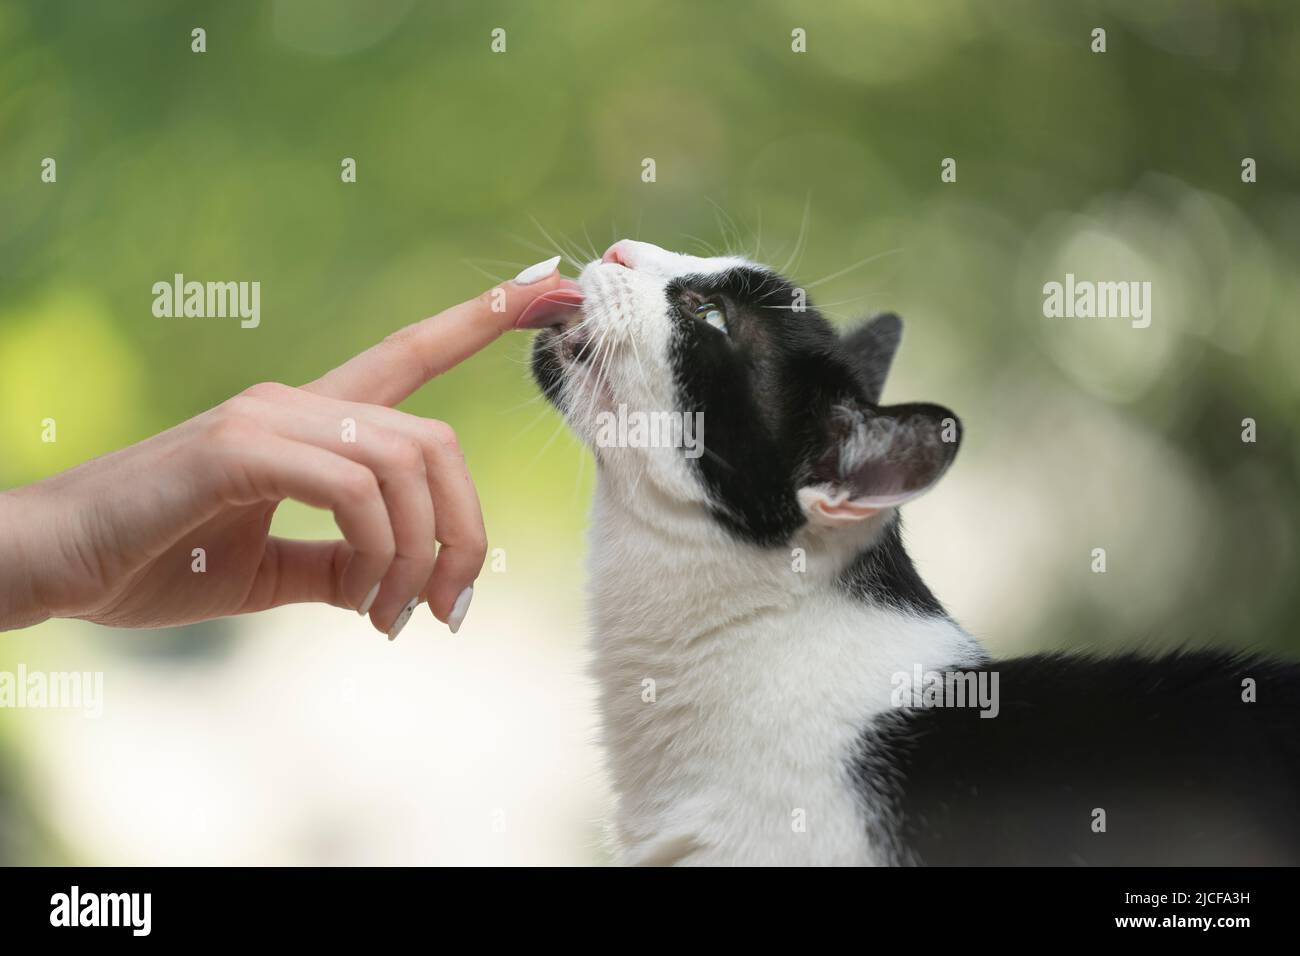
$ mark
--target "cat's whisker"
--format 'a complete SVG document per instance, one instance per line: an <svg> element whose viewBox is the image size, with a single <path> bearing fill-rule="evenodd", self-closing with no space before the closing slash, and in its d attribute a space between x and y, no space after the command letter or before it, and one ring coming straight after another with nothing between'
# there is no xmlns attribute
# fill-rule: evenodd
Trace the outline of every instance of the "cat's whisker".
<svg viewBox="0 0 1300 956"><path fill-rule="evenodd" d="M572 418L575 426L581 429L589 423L604 380L600 370L600 354L608 333L608 329L601 331L600 336L594 344L588 343L584 348L590 357L586 365L587 370L584 374L590 377L585 403L580 405L574 401L571 393L568 395ZM570 384L570 390L574 387Z"/></svg>
<svg viewBox="0 0 1300 956"><path fill-rule="evenodd" d="M834 315L830 310L837 306L844 305L849 305L866 301L870 299L884 298L888 294L882 292L865 294L848 299L827 303L818 302L815 307L811 304L804 306L769 304L765 304L761 307L766 310L787 311L798 313L814 311L824 315Z"/></svg>
<svg viewBox="0 0 1300 956"><path fill-rule="evenodd" d="M599 398L601 388L607 379L604 369L604 364L612 353L614 346L611 327L605 326L597 343L593 357L590 364L593 372L593 382L588 411L588 421L592 417Z"/></svg>
<svg viewBox="0 0 1300 956"><path fill-rule="evenodd" d="M589 263L600 259L600 255L596 253L585 223L582 223L582 230L586 241L585 245L575 237L566 235L562 237L567 243L571 252L582 262L582 267Z"/></svg>
<svg viewBox="0 0 1300 956"><path fill-rule="evenodd" d="M561 236L566 244L567 254L579 272L584 268L586 264L592 261L587 252L577 240L565 234Z"/></svg>
<svg viewBox="0 0 1300 956"><path fill-rule="evenodd" d="M601 259L601 254L596 251L595 244L592 239L584 222L582 227L584 236L587 242L587 249L590 253L590 261L597 261Z"/></svg>
<svg viewBox="0 0 1300 956"><path fill-rule="evenodd" d="M505 277L489 271L478 264L476 260L464 258L460 262L491 281L495 285L506 281ZM502 260L481 260L484 261L493 261L502 262Z"/></svg>
<svg viewBox="0 0 1300 956"><path fill-rule="evenodd" d="M534 466L540 461L542 457L564 430L567 425L562 415L560 418L554 430L551 435L534 456L524 471L531 471Z"/></svg>
<svg viewBox="0 0 1300 956"><path fill-rule="evenodd" d="M650 385L648 377L643 364L639 350L636 343L636 335L629 335L628 340L631 346L637 369L638 375L638 379L647 394L652 391Z"/></svg>
<svg viewBox="0 0 1300 956"><path fill-rule="evenodd" d="M535 416L529 423L519 429L513 436L512 441L517 441L521 439L535 428L546 416L549 407L544 407L540 413ZM561 427L563 427L563 421L561 421Z"/></svg>
<svg viewBox="0 0 1300 956"><path fill-rule="evenodd" d="M490 278L495 278L499 281L505 281L532 263L494 258L476 257L464 257L460 261ZM495 265L506 267L508 275L496 276L486 271L484 266Z"/></svg>
<svg viewBox="0 0 1300 956"><path fill-rule="evenodd" d="M690 234L683 234L683 238L690 240L698 244L701 249L713 257L719 256L720 254L714 245L707 242L701 238Z"/></svg>
<svg viewBox="0 0 1300 956"><path fill-rule="evenodd" d="M704 198L715 210L715 220L723 237L723 241L729 255L738 255L740 251L740 235L739 230L734 221L716 201L709 197Z"/></svg>
<svg viewBox="0 0 1300 956"><path fill-rule="evenodd" d="M537 243L517 234L511 233L508 238L538 253L553 255L554 249Z"/></svg>
<svg viewBox="0 0 1300 956"><path fill-rule="evenodd" d="M808 230L810 218L810 193L806 199L799 232L795 244L787 261L777 272L784 274L790 274L792 265L794 265L796 257L802 257L804 243Z"/></svg>
<svg viewBox="0 0 1300 956"><path fill-rule="evenodd" d="M585 265L577 259L568 250L549 233L535 217L529 216L530 219L538 230L551 245L554 250L560 252L563 258L569 262L579 273Z"/></svg>
<svg viewBox="0 0 1300 956"><path fill-rule="evenodd" d="M554 245L550 246L546 246L532 242L516 234L511 234L509 238L533 250L544 257L549 258L555 255L557 251L562 253L562 258L569 262L574 267L574 271L580 273L582 268L582 264L575 261L569 256L563 255L563 251L557 249Z"/></svg>
<svg viewBox="0 0 1300 956"><path fill-rule="evenodd" d="M560 247L560 250L567 261L572 264L573 268L579 275L589 260L585 259L583 252L570 242L566 247Z"/></svg>
<svg viewBox="0 0 1300 956"><path fill-rule="evenodd" d="M708 456L732 472L736 472L736 468L715 452L701 443L700 448L702 453Z"/></svg>
<svg viewBox="0 0 1300 956"><path fill-rule="evenodd" d="M522 368L527 369L531 367L532 363L530 359L524 357L506 356L507 361Z"/></svg>
<svg viewBox="0 0 1300 956"><path fill-rule="evenodd" d="M545 402L545 396L539 392L527 399L514 405L508 407L499 411L499 415L509 415L535 404Z"/></svg>
<svg viewBox="0 0 1300 956"><path fill-rule="evenodd" d="M761 249L761 209L759 221L759 231L747 230L754 238L754 245L752 253L744 240L743 234L746 230L741 228L741 224L713 199L706 197L706 201L713 205L719 215L725 219L725 223L719 223L720 227L728 246L728 254L751 259L756 262L762 262ZM728 225L730 229L730 236L726 235Z"/></svg>
<svg viewBox="0 0 1300 956"><path fill-rule="evenodd" d="M902 246L894 249L879 253L865 258L847 267L813 282L804 284L801 288L809 289L841 277L855 270L880 259L903 251Z"/></svg>
<svg viewBox="0 0 1300 956"><path fill-rule="evenodd" d="M630 495L632 499L635 499L642 479L646 470L637 468L634 478L632 487L630 491Z"/></svg>

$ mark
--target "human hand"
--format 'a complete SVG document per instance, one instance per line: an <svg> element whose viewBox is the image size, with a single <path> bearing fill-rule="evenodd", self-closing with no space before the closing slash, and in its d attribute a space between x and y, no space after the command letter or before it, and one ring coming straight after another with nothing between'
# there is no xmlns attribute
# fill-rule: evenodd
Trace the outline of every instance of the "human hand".
<svg viewBox="0 0 1300 956"><path fill-rule="evenodd" d="M123 628L178 625L300 602L323 602L368 613L374 627L394 639L421 600L455 633L463 619L488 547L479 502L453 429L445 423L407 414L391 408L430 379L455 366L519 323L531 326L580 303L575 284L558 276L558 258L524 271L518 278L392 335L303 388L264 382L154 437L29 486L0 494L0 629L27 626L52 616L78 618ZM335 541L295 541L269 535L273 513L286 497L332 511L343 537ZM205 573L195 573L196 549L202 549Z"/></svg>

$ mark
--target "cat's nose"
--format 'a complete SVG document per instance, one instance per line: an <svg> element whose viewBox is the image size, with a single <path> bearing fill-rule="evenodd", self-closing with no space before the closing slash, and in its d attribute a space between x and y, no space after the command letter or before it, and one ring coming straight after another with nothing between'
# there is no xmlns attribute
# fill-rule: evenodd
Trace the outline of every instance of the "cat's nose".
<svg viewBox="0 0 1300 956"><path fill-rule="evenodd" d="M602 256L602 263L614 263L629 268L634 268L633 259L633 243L627 240L619 240L609 247Z"/></svg>

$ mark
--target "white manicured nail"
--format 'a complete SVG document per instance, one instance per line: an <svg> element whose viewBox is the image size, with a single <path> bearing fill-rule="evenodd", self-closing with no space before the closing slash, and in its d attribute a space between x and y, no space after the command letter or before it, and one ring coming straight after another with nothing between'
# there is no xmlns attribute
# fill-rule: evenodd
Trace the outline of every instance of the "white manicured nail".
<svg viewBox="0 0 1300 956"><path fill-rule="evenodd" d="M388 639L391 641L395 640L410 619L419 601L418 597L411 599L404 607L394 622L388 633Z"/></svg>
<svg viewBox="0 0 1300 956"><path fill-rule="evenodd" d="M561 260L561 256L554 257L526 268L519 273L514 280L515 285L528 285L542 280L555 273Z"/></svg>
<svg viewBox="0 0 1300 956"><path fill-rule="evenodd" d="M452 634L457 633L468 611L473 595L473 587L471 586L462 591L457 598L448 617L447 624Z"/></svg>
<svg viewBox="0 0 1300 956"><path fill-rule="evenodd" d="M368 613L374 602L380 590L380 583L376 583L368 593L357 610L358 614L363 617Z"/></svg>

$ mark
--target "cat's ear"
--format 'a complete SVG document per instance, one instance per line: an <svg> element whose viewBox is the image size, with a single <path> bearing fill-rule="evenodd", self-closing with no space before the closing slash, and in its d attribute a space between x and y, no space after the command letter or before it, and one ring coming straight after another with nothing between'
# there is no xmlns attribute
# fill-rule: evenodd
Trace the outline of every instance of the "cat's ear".
<svg viewBox="0 0 1300 956"><path fill-rule="evenodd" d="M856 376L866 391L866 398L873 403L878 403L883 390L884 383L901 339L903 323L897 315L890 313L880 315L857 327L842 340L843 351L852 365Z"/></svg>
<svg viewBox="0 0 1300 956"><path fill-rule="evenodd" d="M938 405L917 403L875 408L859 405L836 405L829 417L826 448L814 467L810 482L796 493L803 512L811 523L830 527L857 522L917 497L933 486L947 469L957 454L962 432L960 421L950 410Z"/></svg>

